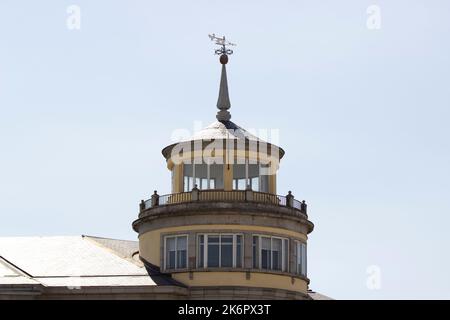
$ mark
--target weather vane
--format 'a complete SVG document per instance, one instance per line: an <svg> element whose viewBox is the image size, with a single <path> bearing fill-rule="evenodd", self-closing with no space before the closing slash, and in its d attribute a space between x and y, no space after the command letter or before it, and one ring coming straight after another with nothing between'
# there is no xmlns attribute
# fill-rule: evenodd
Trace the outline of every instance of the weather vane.
<svg viewBox="0 0 450 320"><path fill-rule="evenodd" d="M217 37L214 33L207 36L211 39L210 40L215 42L215 44L221 46L221 48L217 49L215 49L215 54L220 55L220 62L225 65L228 61L228 57L226 56L233 54L233 50L232 50L226 47L229 46L235 46L237 45L226 40L225 36L221 37Z"/></svg>

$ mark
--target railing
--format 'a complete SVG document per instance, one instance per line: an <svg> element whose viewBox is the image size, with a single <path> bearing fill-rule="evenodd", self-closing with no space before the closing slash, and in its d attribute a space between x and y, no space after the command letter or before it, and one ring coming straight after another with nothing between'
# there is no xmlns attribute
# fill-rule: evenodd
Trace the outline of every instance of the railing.
<svg viewBox="0 0 450 320"><path fill-rule="evenodd" d="M288 195L284 196L262 192L258 192L250 190L234 190L230 191L218 190L199 190L198 188L194 187L191 192L186 192L163 195L158 195L156 190L150 199L146 201L141 201L140 210L143 211L152 207L183 203L196 202L198 201L203 202L216 202L220 201L227 202L248 202L261 203L286 207L290 207L298 210L306 214L307 212L307 206L304 200L302 201L296 200L289 190Z"/></svg>
<svg viewBox="0 0 450 320"><path fill-rule="evenodd" d="M246 200L245 193L245 191L237 190L233 191L213 190L204 190L198 192L199 195L198 200L201 201L214 201L237 202L241 202Z"/></svg>
<svg viewBox="0 0 450 320"><path fill-rule="evenodd" d="M190 202L192 197L190 192L185 192L181 193L178 193L165 195L159 197L159 204L157 205L164 205L178 203L186 202Z"/></svg>
<svg viewBox="0 0 450 320"><path fill-rule="evenodd" d="M280 205L286 205L286 197L273 194L258 192L253 192L253 201L255 202L259 202L271 204Z"/></svg>

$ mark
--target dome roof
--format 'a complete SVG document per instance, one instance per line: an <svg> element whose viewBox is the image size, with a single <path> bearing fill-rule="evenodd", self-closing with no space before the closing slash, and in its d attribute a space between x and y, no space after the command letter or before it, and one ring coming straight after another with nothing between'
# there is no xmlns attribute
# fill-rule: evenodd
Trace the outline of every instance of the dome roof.
<svg viewBox="0 0 450 320"><path fill-rule="evenodd" d="M262 140L255 136L233 122L231 121L215 121L203 129L197 132L190 138L185 141L199 140L220 139L241 139L258 140L263 142Z"/></svg>
<svg viewBox="0 0 450 320"><path fill-rule="evenodd" d="M170 145L166 147L162 150L162 153L167 160L170 156L170 153L173 147L178 144L188 143L192 143L195 141L201 141L207 145L214 140L238 140L255 141L259 143L266 143L268 147L267 149L270 150L272 145L279 149L279 154L280 160L285 153L283 149L277 146L265 141L254 135L249 132L243 128L233 122L228 120L229 121L216 121L212 123L203 129L195 133L190 137L186 139L183 139L176 143Z"/></svg>

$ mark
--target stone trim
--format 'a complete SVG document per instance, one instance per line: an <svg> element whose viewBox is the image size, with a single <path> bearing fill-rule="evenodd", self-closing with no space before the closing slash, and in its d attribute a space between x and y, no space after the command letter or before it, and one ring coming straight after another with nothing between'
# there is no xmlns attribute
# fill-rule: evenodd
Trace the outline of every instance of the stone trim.
<svg viewBox="0 0 450 320"><path fill-rule="evenodd" d="M171 227L190 225L215 225L219 224L240 225L247 225L279 228L305 234L311 233L314 227L313 223L308 220L305 215L296 210L291 208L263 205L256 203L235 203L213 202L194 202L157 207L149 209L141 213L139 219L133 222L133 229L141 234L148 231Z"/></svg>

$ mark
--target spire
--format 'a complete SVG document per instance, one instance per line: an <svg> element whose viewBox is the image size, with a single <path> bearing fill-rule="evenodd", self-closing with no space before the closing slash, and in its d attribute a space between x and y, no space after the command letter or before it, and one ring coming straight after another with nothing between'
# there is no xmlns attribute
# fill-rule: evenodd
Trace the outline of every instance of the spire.
<svg viewBox="0 0 450 320"><path fill-rule="evenodd" d="M221 79L220 84L219 95L217 103L217 107L219 110L216 116L218 121L228 121L231 119L231 115L228 110L231 106L229 97L227 80L226 69L226 65L228 61L228 55L232 55L233 51L225 46L235 46L235 44L225 40L225 37L220 38L215 36L214 34L208 36L213 41L215 41L215 44L221 46L220 48L215 50L215 54L220 55L220 63L222 64Z"/></svg>
<svg viewBox="0 0 450 320"><path fill-rule="evenodd" d="M224 63L223 62L222 67L220 85L218 101L217 102L217 107L219 110L216 116L217 120L220 121L228 121L231 119L231 115L229 111L228 110L231 106L229 97L227 79L226 71L226 67ZM221 57L221 61L226 59L222 59L222 55ZM227 57L226 55L223 56Z"/></svg>

